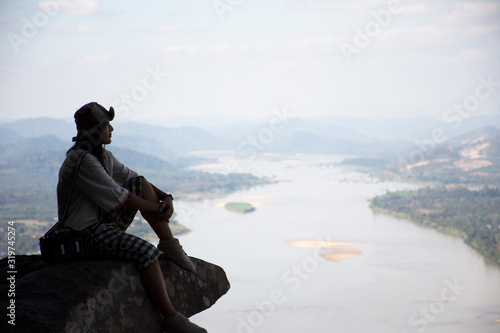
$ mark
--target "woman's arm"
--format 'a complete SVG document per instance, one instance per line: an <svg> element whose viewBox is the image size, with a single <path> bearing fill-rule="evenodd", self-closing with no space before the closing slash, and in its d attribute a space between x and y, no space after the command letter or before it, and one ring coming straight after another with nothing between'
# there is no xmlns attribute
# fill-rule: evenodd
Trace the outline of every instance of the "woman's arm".
<svg viewBox="0 0 500 333"><path fill-rule="evenodd" d="M130 198L126 201L125 205L129 208L142 211L147 212L155 213L158 217L166 221L170 218L168 210L163 209L164 205L163 203L158 203L143 199L135 194L131 193Z"/></svg>
<svg viewBox="0 0 500 333"><path fill-rule="evenodd" d="M162 201L160 205L160 211L161 209L164 213L165 212L169 219L173 214L174 210L173 203L173 196L170 194L168 194L157 188L154 184L150 183L154 191L158 198Z"/></svg>
<svg viewBox="0 0 500 333"><path fill-rule="evenodd" d="M160 200L165 200L166 197L169 196L168 194L157 188L154 184L150 183L155 193Z"/></svg>

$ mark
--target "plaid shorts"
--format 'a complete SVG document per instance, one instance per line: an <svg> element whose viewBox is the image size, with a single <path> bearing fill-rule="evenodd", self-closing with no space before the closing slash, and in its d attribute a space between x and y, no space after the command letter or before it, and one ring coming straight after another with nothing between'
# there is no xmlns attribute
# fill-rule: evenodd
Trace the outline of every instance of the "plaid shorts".
<svg viewBox="0 0 500 333"><path fill-rule="evenodd" d="M161 257L163 253L150 243L143 239L125 232L133 220L137 212L122 205L116 208L112 217L107 217L96 229L90 228L85 229L86 237L91 257L101 259L105 258L132 261L137 264L138 269L142 269L147 267ZM141 196L141 176L129 179L123 186L132 193Z"/></svg>

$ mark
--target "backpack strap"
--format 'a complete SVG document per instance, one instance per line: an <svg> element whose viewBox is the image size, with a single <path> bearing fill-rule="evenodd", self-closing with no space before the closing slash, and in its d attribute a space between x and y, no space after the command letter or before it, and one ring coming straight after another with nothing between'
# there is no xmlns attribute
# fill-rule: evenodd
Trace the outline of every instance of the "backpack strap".
<svg viewBox="0 0 500 333"><path fill-rule="evenodd" d="M65 219L69 206L76 181L81 162L83 158L88 152L84 152L80 154L79 154L76 166L74 171L71 185L70 190L66 204L62 215L58 222L52 227L48 230L47 234L49 234L54 231L61 227L63 227L65 223Z"/></svg>

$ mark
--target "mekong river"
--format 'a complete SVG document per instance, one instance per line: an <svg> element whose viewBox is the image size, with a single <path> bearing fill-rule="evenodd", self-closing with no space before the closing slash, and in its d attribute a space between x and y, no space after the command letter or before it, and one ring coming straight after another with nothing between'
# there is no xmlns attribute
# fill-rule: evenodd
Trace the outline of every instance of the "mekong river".
<svg viewBox="0 0 500 333"><path fill-rule="evenodd" d="M212 308L190 318L194 322L205 327L210 333L291 332L401 333L420 332L452 333L469 332L500 332L500 267L490 263L460 239L414 223L387 215L372 213L367 199L388 191L417 188L411 184L378 181L365 175L334 166L342 157L299 155L285 158L274 155L244 160L234 160L229 154L209 153L220 158L218 164L199 166L199 170L221 172L236 167L238 172L248 172L260 177L271 177L279 182L232 193L223 197L206 198L198 202L175 200L178 221L193 231L179 237L188 254L224 267L232 287ZM245 215L223 209L224 202L251 202L257 209Z"/></svg>

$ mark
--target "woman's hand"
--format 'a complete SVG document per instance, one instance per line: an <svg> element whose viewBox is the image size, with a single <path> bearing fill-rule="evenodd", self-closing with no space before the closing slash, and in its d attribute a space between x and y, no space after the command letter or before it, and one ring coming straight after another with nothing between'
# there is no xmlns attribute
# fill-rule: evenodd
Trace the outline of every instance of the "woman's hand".
<svg viewBox="0 0 500 333"><path fill-rule="evenodd" d="M157 214L158 217L167 221L167 223L173 214L174 210L173 201L171 197L170 196L166 196L160 203Z"/></svg>

